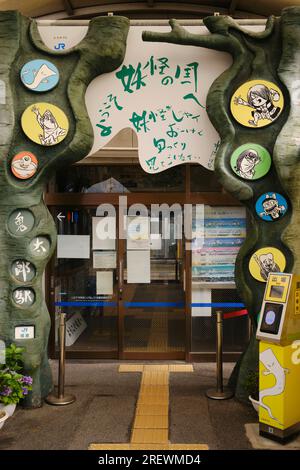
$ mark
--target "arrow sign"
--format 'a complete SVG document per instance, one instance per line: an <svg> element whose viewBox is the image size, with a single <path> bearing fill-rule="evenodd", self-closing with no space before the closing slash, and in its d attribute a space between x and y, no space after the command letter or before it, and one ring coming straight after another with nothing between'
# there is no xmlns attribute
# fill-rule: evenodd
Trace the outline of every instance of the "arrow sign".
<svg viewBox="0 0 300 470"><path fill-rule="evenodd" d="M57 215L57 219L61 222L65 217L65 214L64 216L61 212Z"/></svg>

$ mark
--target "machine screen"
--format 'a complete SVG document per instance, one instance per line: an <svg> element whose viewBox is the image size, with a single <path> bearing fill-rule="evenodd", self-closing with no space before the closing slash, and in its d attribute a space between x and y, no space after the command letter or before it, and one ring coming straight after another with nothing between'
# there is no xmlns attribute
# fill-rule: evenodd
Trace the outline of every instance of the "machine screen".
<svg viewBox="0 0 300 470"><path fill-rule="evenodd" d="M281 299L283 295L285 286L280 286L272 285L270 291L270 297L274 298L278 298Z"/></svg>
<svg viewBox="0 0 300 470"><path fill-rule="evenodd" d="M271 303L266 303L265 305L260 331L264 333L274 334L274 335L278 334L281 319L282 313L283 305Z"/></svg>

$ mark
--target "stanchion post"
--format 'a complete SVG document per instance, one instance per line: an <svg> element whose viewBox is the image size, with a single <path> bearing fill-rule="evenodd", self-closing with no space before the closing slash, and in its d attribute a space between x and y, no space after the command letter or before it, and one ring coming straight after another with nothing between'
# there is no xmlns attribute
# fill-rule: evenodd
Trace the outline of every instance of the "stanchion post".
<svg viewBox="0 0 300 470"><path fill-rule="evenodd" d="M216 333L216 385L217 385L216 389L209 389L206 393L207 397L213 399L217 400L221 400L228 399L233 397L233 393L229 388L224 388L223 383L223 313L219 309L216 313L217 318L216 325L217 330Z"/></svg>
<svg viewBox="0 0 300 470"><path fill-rule="evenodd" d="M252 321L250 316L248 313L248 341L250 341L252 336L253 328Z"/></svg>
<svg viewBox="0 0 300 470"><path fill-rule="evenodd" d="M58 395L52 394L48 395L45 400L48 404L53 405L61 406L66 405L73 403L76 399L75 395L68 394L70 395L64 395L65 377L65 350L66 328L66 313L60 314L59 335L59 361L58 384Z"/></svg>

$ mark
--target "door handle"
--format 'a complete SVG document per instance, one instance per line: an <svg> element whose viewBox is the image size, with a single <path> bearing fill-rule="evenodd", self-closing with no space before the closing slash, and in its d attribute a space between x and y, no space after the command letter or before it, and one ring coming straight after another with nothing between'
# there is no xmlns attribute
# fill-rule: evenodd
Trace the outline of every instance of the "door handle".
<svg viewBox="0 0 300 470"><path fill-rule="evenodd" d="M119 294L120 300L122 299L123 287L123 260L120 260L119 265Z"/></svg>

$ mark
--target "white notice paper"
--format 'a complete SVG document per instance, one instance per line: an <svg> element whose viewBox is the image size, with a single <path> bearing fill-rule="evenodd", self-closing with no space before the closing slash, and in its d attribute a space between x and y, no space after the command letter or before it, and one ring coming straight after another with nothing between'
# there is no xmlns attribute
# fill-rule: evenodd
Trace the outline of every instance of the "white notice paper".
<svg viewBox="0 0 300 470"><path fill-rule="evenodd" d="M150 250L140 251L142 250L127 250L127 283L150 283Z"/></svg>
<svg viewBox="0 0 300 470"><path fill-rule="evenodd" d="M90 259L90 235L58 235L57 240L57 258L82 259Z"/></svg>
<svg viewBox="0 0 300 470"><path fill-rule="evenodd" d="M82 316L79 312L76 312L71 318L67 320L66 325L66 346L68 347L74 344L83 332L87 327L87 324Z"/></svg>
<svg viewBox="0 0 300 470"><path fill-rule="evenodd" d="M211 289L202 288L198 285L194 283L192 283L192 303L211 303ZM210 317L212 313L211 311L211 307L192 307L191 312L193 317Z"/></svg>
<svg viewBox="0 0 300 470"><path fill-rule="evenodd" d="M113 295L113 272L111 271L97 271L96 276L96 294L99 295Z"/></svg>
<svg viewBox="0 0 300 470"><path fill-rule="evenodd" d="M116 267L116 252L114 251L94 251L93 254L93 268L98 269L115 269Z"/></svg>
<svg viewBox="0 0 300 470"><path fill-rule="evenodd" d="M93 217L92 223L93 227L92 250L114 250L116 243L116 221L115 217L110 217Z"/></svg>

